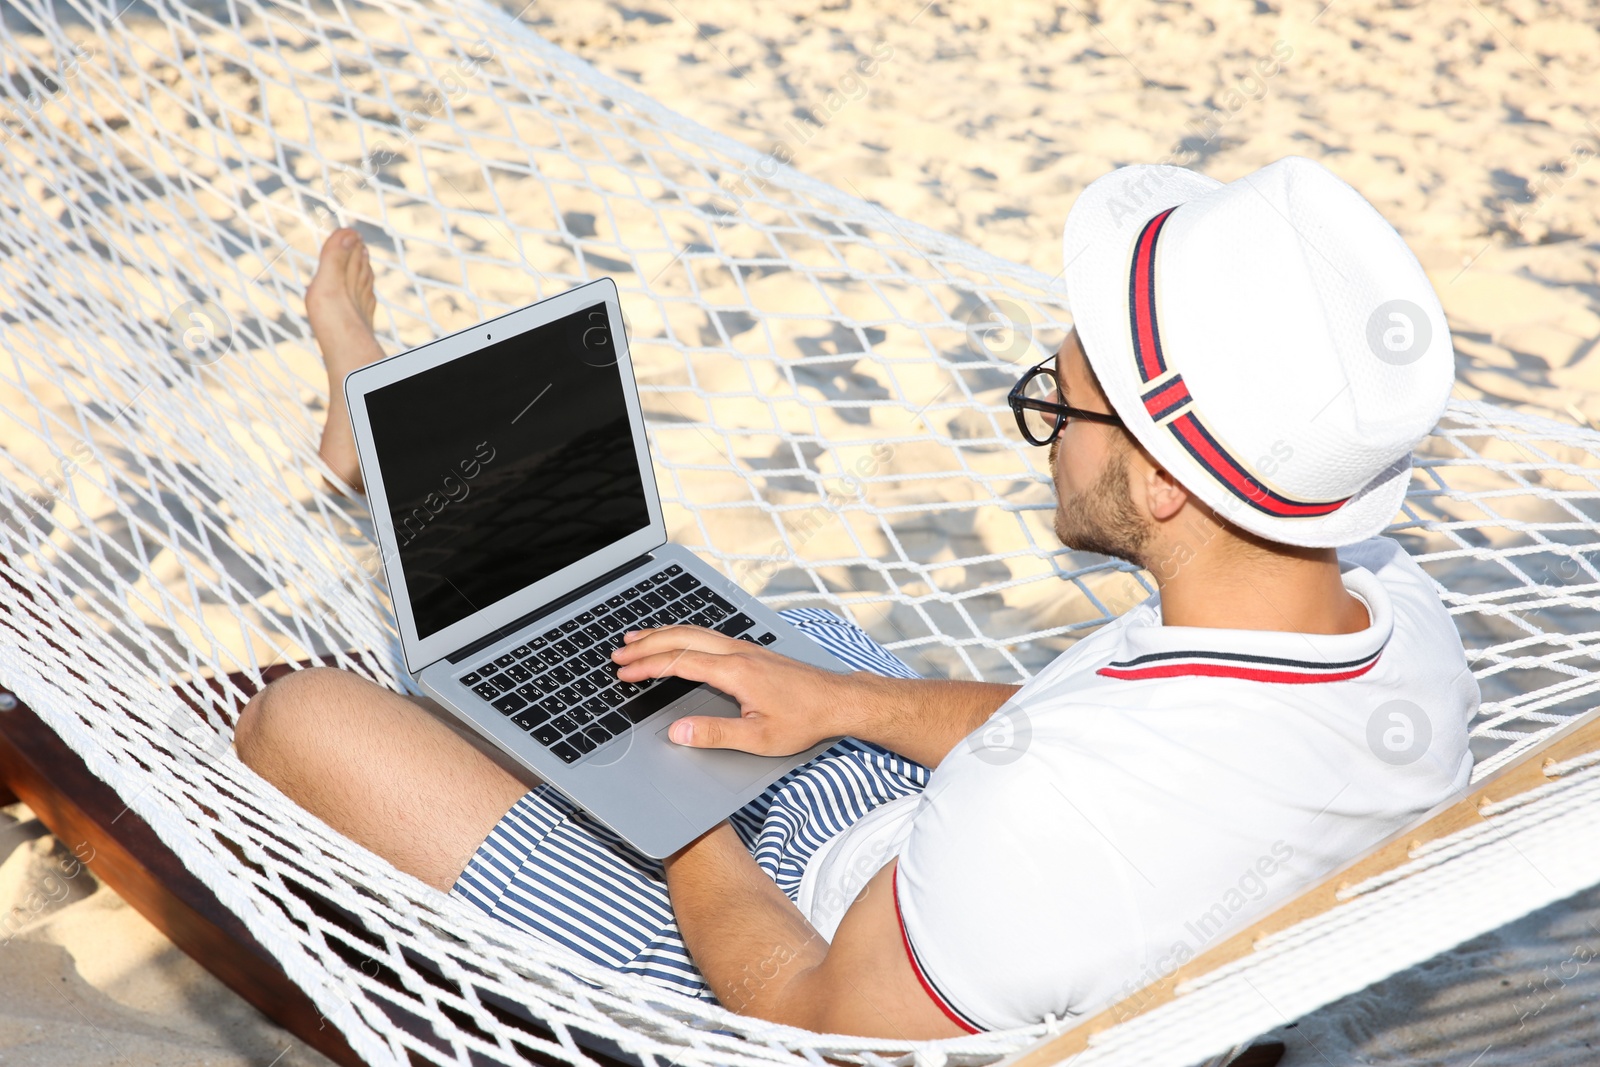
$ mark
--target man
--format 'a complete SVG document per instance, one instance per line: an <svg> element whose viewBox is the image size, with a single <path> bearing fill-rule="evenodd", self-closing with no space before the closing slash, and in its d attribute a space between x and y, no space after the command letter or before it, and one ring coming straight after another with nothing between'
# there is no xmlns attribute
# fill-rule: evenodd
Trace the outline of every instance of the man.
<svg viewBox="0 0 1600 1067"><path fill-rule="evenodd" d="M623 680L670 675L711 683L740 701L740 719L680 719L669 734L679 744L790 754L834 734L850 736L657 868L554 795L513 778L417 703L335 670L304 671L271 685L248 706L236 731L240 756L314 813L423 880L597 960L769 1019L822 1031L926 1039L1092 1012L1164 973L1464 787L1471 767L1466 731L1478 697L1454 628L1425 574L1393 542L1376 536L1399 512L1412 449L1439 418L1454 378L1445 318L1418 262L1370 204L1316 163L1289 157L1228 185L1173 167L1128 167L1097 180L1078 198L1065 227L1066 282L1077 325L1054 358L1029 371L1011 396L1021 432L1049 452L1058 497L1055 530L1067 546L1129 559L1153 573L1160 593L1076 645L1023 687L907 678L885 652L856 662L880 673L829 674L704 630L681 626L631 634L613 657ZM370 269L352 234L336 234L326 246L307 303L336 396L343 372L380 353L370 331ZM331 411L323 455L350 482L357 475L344 423ZM869 648L864 635L811 616L796 619L827 643Z"/></svg>

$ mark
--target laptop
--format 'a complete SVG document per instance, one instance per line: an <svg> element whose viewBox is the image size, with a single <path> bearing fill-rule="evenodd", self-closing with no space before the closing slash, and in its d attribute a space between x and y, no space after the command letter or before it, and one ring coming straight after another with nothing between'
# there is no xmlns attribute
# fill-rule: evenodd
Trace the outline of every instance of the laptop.
<svg viewBox="0 0 1600 1067"><path fill-rule="evenodd" d="M407 668L422 690L469 727L651 858L671 854L760 794L773 781L826 748L830 741L784 758L678 746L664 734L683 715L738 716L737 702L711 687L679 679L622 683L609 657L626 631L681 623L702 626L835 672L848 668L666 534L615 284L602 279L351 372L344 387Z"/></svg>

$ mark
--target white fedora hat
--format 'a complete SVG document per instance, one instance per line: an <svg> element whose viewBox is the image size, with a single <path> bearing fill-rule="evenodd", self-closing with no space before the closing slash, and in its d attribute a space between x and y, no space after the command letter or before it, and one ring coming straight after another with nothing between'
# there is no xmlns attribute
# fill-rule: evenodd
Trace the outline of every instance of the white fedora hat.
<svg viewBox="0 0 1600 1067"><path fill-rule="evenodd" d="M1139 443L1190 492L1231 522L1268 540L1300 546L1337 547L1373 536L1396 518L1409 480L1411 449L1438 423L1454 381L1453 348L1442 308L1421 266L1399 235L1361 195L1317 162L1289 156L1228 184L1178 167L1153 165L1123 167L1089 184L1071 209L1063 234L1067 294L1081 342L1113 408Z"/></svg>

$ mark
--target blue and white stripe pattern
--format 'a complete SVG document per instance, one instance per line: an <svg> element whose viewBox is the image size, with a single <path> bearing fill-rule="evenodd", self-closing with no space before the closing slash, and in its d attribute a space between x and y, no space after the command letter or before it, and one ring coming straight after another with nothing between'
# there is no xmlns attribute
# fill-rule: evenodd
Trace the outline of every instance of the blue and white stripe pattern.
<svg viewBox="0 0 1600 1067"><path fill-rule="evenodd" d="M465 868L452 891L502 921L565 946L595 962L642 976L674 991L715 1000L687 952L677 927L660 863L641 854L546 785L527 792L498 823ZM930 770L875 745L847 738L783 777L729 819L759 865L794 900L806 863L825 842L882 803L922 791ZM914 672L856 626L823 609L796 609L782 612L784 618L851 667L887 676L915 678Z"/></svg>

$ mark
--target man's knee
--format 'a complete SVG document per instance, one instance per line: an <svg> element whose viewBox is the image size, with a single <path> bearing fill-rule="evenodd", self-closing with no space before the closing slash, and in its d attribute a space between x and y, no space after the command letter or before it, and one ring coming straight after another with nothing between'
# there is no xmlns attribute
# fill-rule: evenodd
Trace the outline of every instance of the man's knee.
<svg viewBox="0 0 1600 1067"><path fill-rule="evenodd" d="M251 699L241 713L235 726L234 743L240 759L260 773L310 746L317 746L314 734L327 730L341 713L355 706L360 690L378 688L370 681L336 668L316 667L292 672L268 684Z"/></svg>

